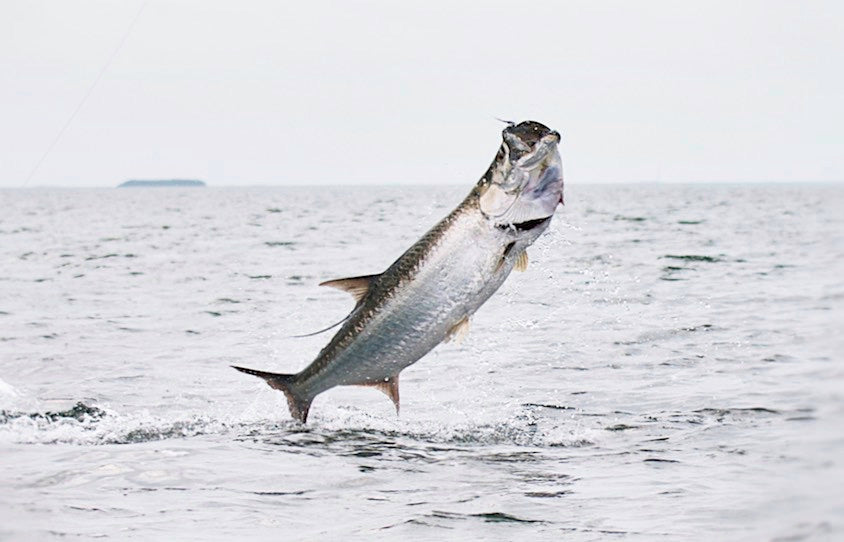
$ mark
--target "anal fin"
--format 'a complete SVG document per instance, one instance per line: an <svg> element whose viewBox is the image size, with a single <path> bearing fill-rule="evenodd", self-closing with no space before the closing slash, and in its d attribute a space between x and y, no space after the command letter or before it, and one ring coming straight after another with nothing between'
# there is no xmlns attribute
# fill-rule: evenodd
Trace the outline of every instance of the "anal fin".
<svg viewBox="0 0 844 542"><path fill-rule="evenodd" d="M397 415L399 414L400 410L399 385L399 379L398 374L391 377L389 377L381 381L373 382L369 382L361 385L373 387L382 392L390 398L395 406Z"/></svg>
<svg viewBox="0 0 844 542"><path fill-rule="evenodd" d="M469 330L470 324L469 316L464 316L461 320L450 329L446 335L445 342L450 342L451 340L455 340L459 342L467 335Z"/></svg>

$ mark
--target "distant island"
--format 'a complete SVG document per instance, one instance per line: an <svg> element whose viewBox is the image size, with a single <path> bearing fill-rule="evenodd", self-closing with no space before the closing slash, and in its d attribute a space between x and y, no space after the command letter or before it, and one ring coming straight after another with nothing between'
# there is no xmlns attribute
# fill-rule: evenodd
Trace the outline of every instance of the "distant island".
<svg viewBox="0 0 844 542"><path fill-rule="evenodd" d="M117 186L120 188L125 187L205 187L206 183L200 180L178 179L172 179L170 180L129 180Z"/></svg>

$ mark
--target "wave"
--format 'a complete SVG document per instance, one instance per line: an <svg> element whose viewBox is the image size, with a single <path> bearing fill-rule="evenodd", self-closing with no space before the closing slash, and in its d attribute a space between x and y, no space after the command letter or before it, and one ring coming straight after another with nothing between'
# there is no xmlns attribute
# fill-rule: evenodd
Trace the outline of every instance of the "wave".
<svg viewBox="0 0 844 542"><path fill-rule="evenodd" d="M122 413L106 408L79 402L66 410L28 412L12 410L0 410L0 441L28 444L64 444L89 445L129 444L172 439L199 437L204 435L227 436L234 440L253 441L275 446L303 447L318 446L326 449L351 444L405 441L429 445L511 445L519 447L579 447L592 445L587 431L551 422L538 423L533 405L525 405L511 418L491 423L468 422L447 424L431 421L412 421L374 416L354 408L338 408L330 414L316 417L305 426L291 420L256 419L247 415L241 417L217 418L208 414L188 413L171 417L155 416L146 411Z"/></svg>
<svg viewBox="0 0 844 542"><path fill-rule="evenodd" d="M0 441L24 444L69 444L87 446L138 443L209 436L309 453L319 450L326 453L359 453L381 456L397 455L397 449L416 450L424 457L428 452L442 451L442 447L459 450L469 447L494 448L507 445L519 449L576 448L602 445L620 432L636 432L645 437L686 428L723 424L754 422L775 418L794 420L794 414L761 407L737 408L704 408L686 412L666 411L640 416L627 415L624 424L618 418L619 412L605 413L581 412L567 406L527 403L514 408L514 412L505 418L488 421L473 420L444 422L437 420L406 420L372 415L353 407L338 407L327 413L315 416L306 426L289 419L278 420L261 416L255 412L219 417L204 413L187 412L165 417L152 414L145 410L123 413L102 407L79 402L64 410L27 412L0 409ZM524 452L515 450L517 460L524 460ZM798 412L804 418L812 413Z"/></svg>

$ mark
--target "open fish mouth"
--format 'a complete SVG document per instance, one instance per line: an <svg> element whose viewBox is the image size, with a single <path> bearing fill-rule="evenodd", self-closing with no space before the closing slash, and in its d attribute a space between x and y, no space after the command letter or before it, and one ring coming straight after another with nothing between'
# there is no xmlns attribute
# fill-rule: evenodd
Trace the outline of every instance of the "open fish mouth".
<svg viewBox="0 0 844 542"><path fill-rule="evenodd" d="M523 232L529 231L549 222L552 217L548 215L548 217L530 220L527 221L509 224L501 224L497 225L498 228L504 230L511 229L515 229L516 231Z"/></svg>

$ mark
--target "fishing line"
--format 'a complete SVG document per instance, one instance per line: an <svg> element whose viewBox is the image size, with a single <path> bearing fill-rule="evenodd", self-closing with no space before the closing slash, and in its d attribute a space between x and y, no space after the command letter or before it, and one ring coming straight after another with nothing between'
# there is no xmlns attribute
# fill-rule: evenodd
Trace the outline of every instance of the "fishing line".
<svg viewBox="0 0 844 542"><path fill-rule="evenodd" d="M492 117L496 120L503 123L507 124L508 127L512 127L515 126L515 122L513 121L507 120L497 117Z"/></svg>
<svg viewBox="0 0 844 542"><path fill-rule="evenodd" d="M56 135L41 157L35 165L21 187L26 186L36 173L40 167L74 119L85 103L126 42L141 14L149 0L145 0L138 11L121 39L119 43L103 66L83 97L65 123Z"/></svg>

